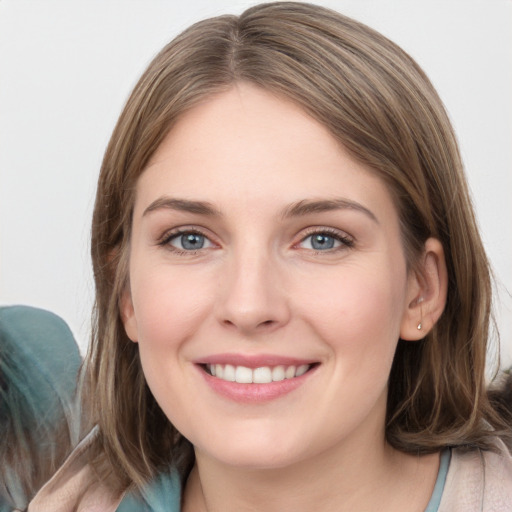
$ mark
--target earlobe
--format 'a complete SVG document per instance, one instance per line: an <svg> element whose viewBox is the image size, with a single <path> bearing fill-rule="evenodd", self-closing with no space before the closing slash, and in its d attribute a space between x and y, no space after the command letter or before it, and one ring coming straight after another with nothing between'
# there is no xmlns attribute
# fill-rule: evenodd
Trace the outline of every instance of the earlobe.
<svg viewBox="0 0 512 512"><path fill-rule="evenodd" d="M417 272L410 276L408 287L408 299L402 320L400 334L401 339L413 341L422 339L428 334L440 317L444 309L446 302L448 279L443 247L439 240L430 237L425 243L425 248Z"/></svg>
<svg viewBox="0 0 512 512"><path fill-rule="evenodd" d="M423 319L423 315L421 303L424 302L424 298L425 297L421 296L417 299L417 303L420 304L420 320L418 324L417 325L417 330L421 331L423 328L423 322L422 324Z"/></svg>
<svg viewBox="0 0 512 512"><path fill-rule="evenodd" d="M127 286L125 290L122 295L120 303L120 312L122 321L127 335L130 340L134 342L138 342L138 332L136 318L130 291Z"/></svg>

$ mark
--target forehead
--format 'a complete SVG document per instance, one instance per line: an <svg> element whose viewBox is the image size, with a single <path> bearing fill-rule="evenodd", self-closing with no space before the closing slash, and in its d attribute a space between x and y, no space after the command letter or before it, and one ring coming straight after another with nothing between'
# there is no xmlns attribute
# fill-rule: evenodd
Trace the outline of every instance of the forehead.
<svg viewBox="0 0 512 512"><path fill-rule="evenodd" d="M372 203L382 199L390 200L388 189L375 173L352 157L324 126L312 118L296 104L252 85L238 84L228 91L209 98L183 115L161 143L139 180L137 187L136 210L146 206L160 194L165 193L180 197L229 204L240 198L255 200L266 204L273 199L276 203L300 201L306 197L346 196Z"/></svg>

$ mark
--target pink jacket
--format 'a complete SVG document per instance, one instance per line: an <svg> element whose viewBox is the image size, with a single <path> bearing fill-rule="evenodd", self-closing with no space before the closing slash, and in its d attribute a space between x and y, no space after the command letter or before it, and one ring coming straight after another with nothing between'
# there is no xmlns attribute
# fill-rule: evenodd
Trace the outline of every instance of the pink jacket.
<svg viewBox="0 0 512 512"><path fill-rule="evenodd" d="M512 512L512 456L503 443L497 439L497 444L501 453L497 454L489 451L473 450L465 452L459 449L453 450L444 490L438 512Z"/></svg>

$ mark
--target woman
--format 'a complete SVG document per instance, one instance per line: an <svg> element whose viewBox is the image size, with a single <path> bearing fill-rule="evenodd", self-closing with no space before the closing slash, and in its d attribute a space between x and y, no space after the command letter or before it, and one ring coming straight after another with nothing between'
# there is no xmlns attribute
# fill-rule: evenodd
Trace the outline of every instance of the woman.
<svg viewBox="0 0 512 512"><path fill-rule="evenodd" d="M510 440L510 430L486 394L484 372L491 303L490 270L476 226L455 138L441 102L422 70L402 50L373 30L327 9L300 3L287 2L255 6L241 15L216 18L193 25L161 51L142 76L119 119L103 161L93 219L92 252L96 286L96 326L88 358L88 397L97 426L30 506L29 511L46 510L337 510L506 510L512 496L512 462L503 442Z"/></svg>

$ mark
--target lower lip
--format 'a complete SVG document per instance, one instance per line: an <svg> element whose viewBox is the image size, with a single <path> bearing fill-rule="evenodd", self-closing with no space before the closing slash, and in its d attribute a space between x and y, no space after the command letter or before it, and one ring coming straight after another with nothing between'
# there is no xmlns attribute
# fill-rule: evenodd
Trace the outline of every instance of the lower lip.
<svg viewBox="0 0 512 512"><path fill-rule="evenodd" d="M243 403L262 403L274 400L284 396L295 390L305 383L316 369L315 366L299 377L263 384L245 384L234 382L226 381L211 375L205 371L202 367L198 367L205 381L214 392L233 401Z"/></svg>

